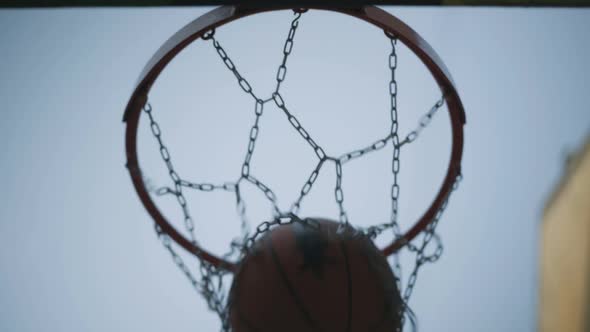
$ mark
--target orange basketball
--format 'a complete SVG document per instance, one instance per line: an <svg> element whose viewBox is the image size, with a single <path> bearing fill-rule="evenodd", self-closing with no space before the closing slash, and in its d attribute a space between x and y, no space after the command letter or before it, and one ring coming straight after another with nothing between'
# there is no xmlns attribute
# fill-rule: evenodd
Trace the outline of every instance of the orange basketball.
<svg viewBox="0 0 590 332"><path fill-rule="evenodd" d="M276 227L256 242L249 254L244 258L233 281L228 301L230 321L234 332L304 332L308 331L343 332L395 332L401 322L402 303L395 279L386 259L370 240L350 227L342 226L332 221L318 220L312 223L297 222Z"/></svg>

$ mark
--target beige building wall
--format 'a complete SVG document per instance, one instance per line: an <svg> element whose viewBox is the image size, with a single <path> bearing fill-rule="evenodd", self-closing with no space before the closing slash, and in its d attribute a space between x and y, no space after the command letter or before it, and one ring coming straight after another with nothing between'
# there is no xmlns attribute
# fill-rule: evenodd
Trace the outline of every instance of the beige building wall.
<svg viewBox="0 0 590 332"><path fill-rule="evenodd" d="M547 204L541 231L540 248L540 285L539 332L590 332L590 147L590 137L582 150L568 162L567 169L560 184Z"/></svg>

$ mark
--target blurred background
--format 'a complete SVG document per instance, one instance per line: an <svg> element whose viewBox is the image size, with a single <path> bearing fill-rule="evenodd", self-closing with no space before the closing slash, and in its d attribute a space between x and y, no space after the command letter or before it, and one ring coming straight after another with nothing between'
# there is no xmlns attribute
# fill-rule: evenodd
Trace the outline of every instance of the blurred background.
<svg viewBox="0 0 590 332"><path fill-rule="evenodd" d="M164 331L216 331L220 324L169 257L155 235L152 223L133 189L125 166L123 111L143 66L168 37L212 7L178 8L0 9L0 131L4 141L0 165L0 331ZM558 197L576 182L573 197L588 197L587 177L570 175L588 168L587 142L590 126L587 88L590 84L589 10L580 8L402 7L382 7L411 26L432 45L452 73L467 113L462 181L438 227L445 249L440 262L422 267L410 305L418 316L420 331L537 331L547 324L556 330L575 331L557 323L570 312L578 312L576 329L583 332L588 305L588 267L582 250L589 252L587 198L573 198L583 217L567 217L572 209ZM336 155L370 144L388 131L388 42L382 32L356 19L314 10L302 16L284 88L290 107L314 137ZM192 179L218 183L238 177L254 109L210 44L198 40L169 65L154 86L149 98L178 168ZM292 14L286 11L242 20L218 30L216 35L256 91L271 91ZM425 210L442 180L450 151L450 123L444 107L417 141L402 151L400 218L405 229ZM270 107L266 110L253 167L276 192L282 207L288 208L315 164L311 150L300 141L282 115ZM366 225L387 219L389 209L390 159L385 148L344 168L345 203L353 224ZM430 75L403 45L399 45L398 74L401 132L408 133L440 95ZM231 195L196 193L190 197L201 243L221 254L240 229ZM304 216L338 216L333 196L334 169L326 169L301 210ZM165 169L147 124L142 121L139 139L140 158L151 187L166 186ZM261 193L252 188L246 193L251 226L269 218L269 206ZM164 196L157 201L173 220L179 217L178 209ZM562 285L572 285L574 297L559 301ZM546 242L555 243L552 256L542 251ZM412 257L402 257L407 277ZM560 227L561 220L580 220ZM570 229L569 235L550 230ZM558 276L576 276L576 282ZM550 322L542 320L559 311Z"/></svg>

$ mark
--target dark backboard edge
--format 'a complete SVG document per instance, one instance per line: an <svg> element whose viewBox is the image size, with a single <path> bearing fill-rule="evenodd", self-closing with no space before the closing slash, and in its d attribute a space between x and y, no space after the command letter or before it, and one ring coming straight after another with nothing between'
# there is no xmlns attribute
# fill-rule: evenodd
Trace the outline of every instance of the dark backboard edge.
<svg viewBox="0 0 590 332"><path fill-rule="evenodd" d="M96 0L47 0L43 1L35 0L5 0L0 2L0 8L42 8L65 7L165 7L188 6L215 6L236 4L257 7L272 7L273 5L306 7L306 5L344 7L356 7L370 4L384 6L390 5L395 6L453 6L498 7L590 7L590 0L375 0L371 1L365 0L274 0L245 0L239 1L217 0Z"/></svg>

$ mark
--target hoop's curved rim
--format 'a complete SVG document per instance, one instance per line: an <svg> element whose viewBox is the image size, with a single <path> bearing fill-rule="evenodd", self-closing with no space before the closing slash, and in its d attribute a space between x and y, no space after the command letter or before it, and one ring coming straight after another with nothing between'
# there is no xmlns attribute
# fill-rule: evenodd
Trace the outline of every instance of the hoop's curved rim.
<svg viewBox="0 0 590 332"><path fill-rule="evenodd" d="M139 120L143 106L146 105L148 92L158 76L169 62L188 45L212 29L243 17L263 12L288 9L295 9L290 7L250 8L235 6L221 6L201 16L185 26L164 43L152 57L142 72L126 108L123 120L126 124L126 147L127 165L132 181L141 201L151 216L164 232L187 251L204 259L216 267L235 272L238 264L227 261L194 244L176 230L161 213L151 198L143 181L137 153L137 133ZM419 234L434 218L453 188L456 178L460 174L463 145L463 126L465 122L464 109L451 76L445 65L428 43L412 29L397 18L385 11L373 6L358 8L308 7L312 9L328 10L350 15L370 23L394 35L410 49L424 64L430 71L440 88L446 101L451 122L452 140L451 159L443 182L434 200L424 214L402 237L383 248L382 253L387 256L397 251Z"/></svg>

